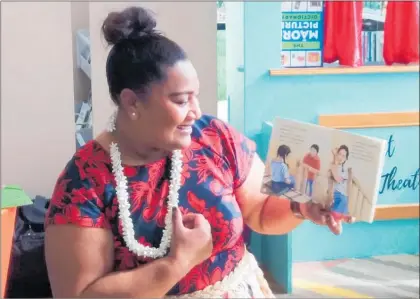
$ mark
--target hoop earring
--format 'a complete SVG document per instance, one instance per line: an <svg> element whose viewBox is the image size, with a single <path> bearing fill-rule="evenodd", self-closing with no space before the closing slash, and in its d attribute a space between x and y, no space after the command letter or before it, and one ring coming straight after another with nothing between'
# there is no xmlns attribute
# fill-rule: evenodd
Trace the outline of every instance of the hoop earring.
<svg viewBox="0 0 420 299"><path fill-rule="evenodd" d="M110 133L114 132L116 129L116 122L117 110L115 110L111 115L108 120L106 131Z"/></svg>

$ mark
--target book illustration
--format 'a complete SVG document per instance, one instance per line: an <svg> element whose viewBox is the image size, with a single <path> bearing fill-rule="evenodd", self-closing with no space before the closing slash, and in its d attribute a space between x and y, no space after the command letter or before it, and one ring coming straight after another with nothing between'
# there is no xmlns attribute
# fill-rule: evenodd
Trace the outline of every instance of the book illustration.
<svg viewBox="0 0 420 299"><path fill-rule="evenodd" d="M281 56L281 64L282 66L287 67L291 66L291 60L290 51L282 51Z"/></svg>
<svg viewBox="0 0 420 299"><path fill-rule="evenodd" d="M322 58L321 51L307 51L306 54L306 60L307 66L321 66L322 62Z"/></svg>
<svg viewBox="0 0 420 299"><path fill-rule="evenodd" d="M333 217L338 220L345 215L351 215L359 221L372 222L378 195L380 181L383 168L386 145L386 141L347 132L319 126L312 124L277 118L274 124L267 157L265 175L262 184L261 191L266 194L277 195L299 202L305 202L312 201L320 203L331 210Z"/></svg>
<svg viewBox="0 0 420 299"><path fill-rule="evenodd" d="M296 66L305 66L306 59L305 59L306 54L305 51L296 51L292 53L291 58L291 65Z"/></svg>

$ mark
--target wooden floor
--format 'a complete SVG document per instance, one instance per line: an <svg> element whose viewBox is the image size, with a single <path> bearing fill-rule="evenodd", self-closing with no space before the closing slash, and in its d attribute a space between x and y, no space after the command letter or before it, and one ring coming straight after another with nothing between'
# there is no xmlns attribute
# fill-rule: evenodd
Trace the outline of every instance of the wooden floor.
<svg viewBox="0 0 420 299"><path fill-rule="evenodd" d="M350 259L327 262L296 263L293 268L293 294L281 294L281 289L268 274L267 279L278 298L419 298L419 255L396 255L394 256L384 256L367 259Z"/></svg>

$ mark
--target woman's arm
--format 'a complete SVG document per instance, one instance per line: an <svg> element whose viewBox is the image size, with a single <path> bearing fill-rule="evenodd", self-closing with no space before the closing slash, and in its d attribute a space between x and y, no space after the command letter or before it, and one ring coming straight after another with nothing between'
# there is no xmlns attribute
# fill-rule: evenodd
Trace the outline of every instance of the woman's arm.
<svg viewBox="0 0 420 299"><path fill-rule="evenodd" d="M264 172L264 164L255 153L255 144L227 124L214 120L213 125L220 127L219 136L225 136L224 151L223 153L230 168L233 179L233 183L234 193L241 210L245 223L254 231L266 234L284 234L289 232L303 221L291 212L290 200L277 196L271 196L261 193L261 186L263 182ZM317 225L327 225L334 234L339 234L341 231L341 223L337 223L321 205L313 203L309 203L300 205L302 215Z"/></svg>
<svg viewBox="0 0 420 299"><path fill-rule="evenodd" d="M49 225L46 230L45 245L45 250L48 272L54 297L60 298L162 298L188 271L188 267L181 262L171 257L167 257L156 260L133 270L118 272L113 272L114 262L114 253L113 238L110 230L99 228L78 227L73 225ZM127 261L134 264L135 261Z"/></svg>
<svg viewBox="0 0 420 299"><path fill-rule="evenodd" d="M290 201L287 199L280 196L269 196L260 192L262 181L264 174L264 165L258 155L254 155L251 168L246 179L240 187L235 190L235 195L240 206L245 223L253 230L260 233L269 234L284 234L289 232L301 223L303 221L295 217L290 208Z"/></svg>
<svg viewBox="0 0 420 299"><path fill-rule="evenodd" d="M333 179L337 182L341 182L342 180L342 179L339 174L338 165L332 164L330 168L331 174Z"/></svg>

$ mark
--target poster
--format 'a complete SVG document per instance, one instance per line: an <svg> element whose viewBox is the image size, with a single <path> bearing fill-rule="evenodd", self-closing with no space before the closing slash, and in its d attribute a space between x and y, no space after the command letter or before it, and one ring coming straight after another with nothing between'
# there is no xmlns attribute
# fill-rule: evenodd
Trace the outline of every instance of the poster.
<svg viewBox="0 0 420 299"><path fill-rule="evenodd" d="M281 63L283 67L321 67L323 64L322 58L323 36L323 1L294 1L290 2L282 2L282 44Z"/></svg>

